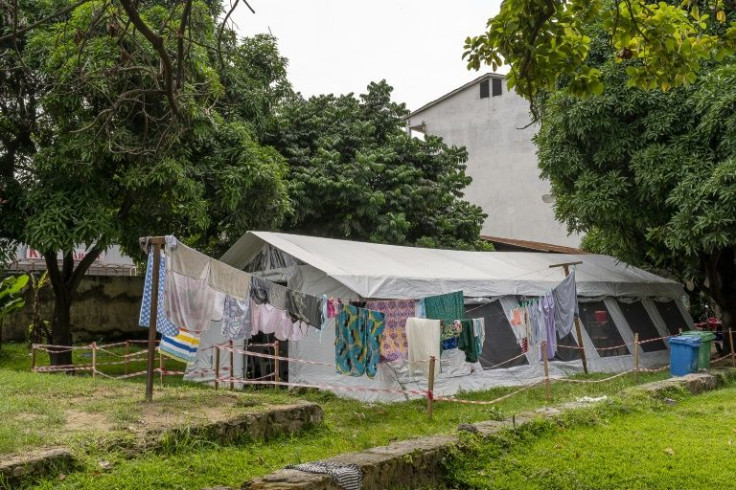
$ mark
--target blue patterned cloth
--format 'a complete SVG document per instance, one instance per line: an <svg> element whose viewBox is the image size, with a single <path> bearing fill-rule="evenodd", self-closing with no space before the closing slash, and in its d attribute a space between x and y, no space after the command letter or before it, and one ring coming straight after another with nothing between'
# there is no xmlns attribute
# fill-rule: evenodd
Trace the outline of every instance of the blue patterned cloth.
<svg viewBox="0 0 736 490"><path fill-rule="evenodd" d="M179 334L179 328L170 321L166 316L164 308L164 293L165 271L165 256L162 254L160 258L157 309L157 317L156 330L163 335L174 337ZM139 324L141 327L148 328L150 318L153 275L153 254L151 251L148 255L143 295L139 319Z"/></svg>

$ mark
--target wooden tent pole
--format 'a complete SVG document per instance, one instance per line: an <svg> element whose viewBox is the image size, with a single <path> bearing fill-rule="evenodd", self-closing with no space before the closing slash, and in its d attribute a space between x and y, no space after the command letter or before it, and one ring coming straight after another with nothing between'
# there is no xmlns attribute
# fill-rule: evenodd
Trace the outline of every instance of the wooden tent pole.
<svg viewBox="0 0 736 490"><path fill-rule="evenodd" d="M574 322L576 333L577 338L580 345L579 351L581 356L582 364L585 374L588 374L588 370L586 354L584 349L583 342L583 338L581 333L581 329L578 316L574 317ZM549 268L563 267L565 277L569 277L569 265L578 265L584 263L581 261L575 261L577 262L572 262L550 265Z"/></svg>
<svg viewBox="0 0 736 490"><path fill-rule="evenodd" d="M147 242L150 246L148 254L153 253L153 268L152 277L151 304L149 320L147 362L146 382L145 401L152 401L155 364L156 326L158 318L158 313L157 309L158 303L159 273L161 248L165 243L165 237L150 237Z"/></svg>

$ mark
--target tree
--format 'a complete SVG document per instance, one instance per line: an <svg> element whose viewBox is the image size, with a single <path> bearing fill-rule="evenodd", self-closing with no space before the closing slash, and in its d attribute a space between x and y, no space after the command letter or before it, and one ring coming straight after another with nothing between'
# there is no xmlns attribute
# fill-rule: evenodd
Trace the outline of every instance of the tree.
<svg viewBox="0 0 736 490"><path fill-rule="evenodd" d="M71 343L70 309L74 294L86 270L108 246L117 242L128 253L139 257L138 236L175 233L202 247L213 251L252 227L277 227L288 209L285 160L273 149L258 143L256 116L269 106L264 102L248 114L230 109L238 96L227 84L234 80L261 85L266 98L272 79L251 77L258 71L242 58L267 47L270 51L262 62L286 63L272 53L276 41L266 36L241 43L223 23L218 30L215 21L220 12L220 3L209 4L196 1L83 1L74 3L60 0L47 2L19 2L0 32L0 183L1 209L0 240L25 243L43 252L56 302L50 329L55 344ZM74 261L73 251L76 244L87 244L88 250L82 261ZM68 355L56 355L51 362L65 364L70 360ZM270 72L278 76L285 68L275 65Z"/></svg>
<svg viewBox="0 0 736 490"><path fill-rule="evenodd" d="M440 138L429 136L423 141L410 137L405 130L403 119L408 113L404 105L392 102L390 98L392 88L384 81L370 84L366 93L357 98L350 94L341 96L323 95L307 99L297 95L279 111L275 136L270 142L285 155L289 163L288 179L295 213L289 226L292 230L317 235L394 244L412 244L434 247L460 248L485 247L477 238L485 216L480 208L462 200L463 190L472 181L465 173L466 152L464 148L448 147Z"/></svg>
<svg viewBox="0 0 736 490"><path fill-rule="evenodd" d="M535 96L544 91L554 90L559 81L563 80L570 91L578 95L600 94L603 90L602 73L589 56L592 47L591 24L597 23L604 33L608 51L620 61L631 60L625 67L629 85L644 88L669 88L693 83L702 66L713 60L721 60L733 52L736 41L736 26L732 2L721 0L693 0L664 2L593 0L503 0L499 13L488 21L486 33L466 39L464 57L468 58L468 67L477 70L484 64L496 69L506 62L510 65L507 81L509 88L514 87L518 93L533 102Z"/></svg>
<svg viewBox="0 0 736 490"><path fill-rule="evenodd" d="M0 281L0 348L2 345L2 330L6 318L14 312L20 309L25 305L25 301L22 295L23 290L26 286L29 280L29 276L25 274L17 276L9 276Z"/></svg>
<svg viewBox="0 0 736 490"><path fill-rule="evenodd" d="M562 83L559 88L541 98L541 128L536 140L542 176L550 179L556 200L555 209L558 218L566 222L570 230L587 233L586 246L598 252L608 253L635 264L666 270L682 280L692 280L698 290L706 292L721 307L725 325L736 328L736 95L733 90L736 79L736 60L730 59L715 65L705 66L695 84L666 91L647 91L630 86L628 65L637 61L621 63L602 48L594 54L604 90L600 95L580 99Z"/></svg>

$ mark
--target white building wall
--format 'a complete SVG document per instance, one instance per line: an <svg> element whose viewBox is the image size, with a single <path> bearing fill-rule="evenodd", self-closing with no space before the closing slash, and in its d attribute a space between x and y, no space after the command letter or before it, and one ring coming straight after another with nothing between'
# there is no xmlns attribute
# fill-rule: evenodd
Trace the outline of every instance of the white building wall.
<svg viewBox="0 0 736 490"><path fill-rule="evenodd" d="M424 124L426 133L442 137L447 144L466 147L469 154L467 173L474 179L466 192L467 200L480 206L488 216L482 229L482 234L508 238L528 240L574 247L580 246L580 235L568 236L564 225L555 220L552 205L543 201L543 196L550 194L550 184L539 177L535 145L531 139L538 129L537 125L524 128L530 121L528 103L514 92L508 92L504 80L501 95L480 99L480 77L473 83L424 109L413 112L407 121L410 128Z"/></svg>

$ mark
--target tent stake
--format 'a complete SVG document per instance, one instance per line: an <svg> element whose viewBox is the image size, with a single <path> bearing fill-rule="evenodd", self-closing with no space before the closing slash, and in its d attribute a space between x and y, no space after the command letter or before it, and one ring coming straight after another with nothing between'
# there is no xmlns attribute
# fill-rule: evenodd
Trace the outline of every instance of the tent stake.
<svg viewBox="0 0 736 490"><path fill-rule="evenodd" d="M581 348L579 350L581 357L583 369L585 374L588 374L588 370L586 354L584 348L583 343L583 339L581 333L581 329L578 317L574 317L574 322L576 333L577 339ZM583 263L582 261L575 261L577 262L572 262L550 265L549 268L563 267L565 277L569 276L569 265L579 265Z"/></svg>
<svg viewBox="0 0 736 490"><path fill-rule="evenodd" d="M634 373L635 383L638 383L639 367L639 334L635 332L634 339Z"/></svg>
<svg viewBox="0 0 736 490"><path fill-rule="evenodd" d="M152 245L148 253L153 253L153 265L150 314L149 321L147 361L146 382L145 401L152 401L155 355L156 327L158 316L157 316L160 258L161 247L165 242L165 237L151 237L147 239L147 243Z"/></svg>
<svg viewBox="0 0 736 490"><path fill-rule="evenodd" d="M433 400L434 381L435 375L435 366L436 360L435 356L431 356L429 360L428 390L427 405L427 414L430 420L432 418Z"/></svg>
<svg viewBox="0 0 736 490"><path fill-rule="evenodd" d="M543 361L545 380L545 387L546 397L548 401L550 398L550 386L548 368L547 341L543 341L541 345L542 351Z"/></svg>

